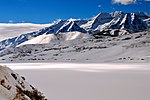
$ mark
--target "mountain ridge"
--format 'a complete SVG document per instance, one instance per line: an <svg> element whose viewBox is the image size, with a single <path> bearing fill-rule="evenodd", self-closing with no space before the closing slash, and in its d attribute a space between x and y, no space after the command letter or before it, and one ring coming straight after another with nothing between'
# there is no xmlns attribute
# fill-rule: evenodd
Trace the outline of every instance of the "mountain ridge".
<svg viewBox="0 0 150 100"><path fill-rule="evenodd" d="M1 41L0 44L0 50L2 50L8 47L16 47L16 46L21 44L22 43L32 39L38 36L45 34L60 34L66 32L71 32L76 31L89 34L96 34L109 29L128 30L135 31L139 31L149 29L149 18L150 18L147 14L143 13L126 13L119 11L115 11L117 12L109 13L100 13L96 16L92 18L85 20L78 19L60 20L56 21L49 26L38 31L25 34L22 34L19 36Z"/></svg>

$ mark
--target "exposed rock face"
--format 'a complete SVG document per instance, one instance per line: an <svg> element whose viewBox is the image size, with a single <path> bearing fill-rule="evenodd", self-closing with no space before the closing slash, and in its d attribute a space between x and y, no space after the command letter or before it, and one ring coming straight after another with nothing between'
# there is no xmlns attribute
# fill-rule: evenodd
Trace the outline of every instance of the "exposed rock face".
<svg viewBox="0 0 150 100"><path fill-rule="evenodd" d="M105 24L100 27L102 29L100 30L109 29L119 29L132 30L136 31L140 30L144 30L148 28L147 24L140 19L140 17L139 17L134 13L127 13L119 15L112 20L110 22Z"/></svg>
<svg viewBox="0 0 150 100"><path fill-rule="evenodd" d="M25 81L25 78L14 72L10 69L6 67L2 66L0 66L0 100L47 100L43 94L36 89L31 85Z"/></svg>

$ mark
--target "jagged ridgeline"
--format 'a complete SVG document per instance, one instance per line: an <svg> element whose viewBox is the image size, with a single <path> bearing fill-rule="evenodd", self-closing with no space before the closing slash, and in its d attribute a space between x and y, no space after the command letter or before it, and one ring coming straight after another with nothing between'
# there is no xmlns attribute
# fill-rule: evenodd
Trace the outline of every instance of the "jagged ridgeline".
<svg viewBox="0 0 150 100"><path fill-rule="evenodd" d="M15 47L21 44L38 36L45 34L53 34L55 37L57 33L58 34L60 34L70 32L79 32L87 34L95 35L96 34L103 35L103 32L114 29L122 30L135 31L139 31L148 29L150 26L150 16L147 14L141 12L129 13L124 13L120 11L115 11L117 12L109 13L100 13L96 16L92 18L86 19L77 19L59 20L55 21L51 26L45 28L38 31L20 35L16 37L4 40L0 42L0 50L2 50L8 47ZM115 33L109 32L112 34L107 33L107 35L109 35L113 36L113 33L115 36L120 35L116 30ZM58 35L57 36L60 36ZM60 37L59 38L60 40Z"/></svg>

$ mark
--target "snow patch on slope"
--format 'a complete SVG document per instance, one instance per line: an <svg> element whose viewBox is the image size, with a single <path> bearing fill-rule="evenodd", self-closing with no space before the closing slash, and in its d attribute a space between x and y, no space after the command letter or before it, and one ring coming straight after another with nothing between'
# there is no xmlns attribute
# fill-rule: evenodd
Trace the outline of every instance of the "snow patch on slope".
<svg viewBox="0 0 150 100"><path fill-rule="evenodd" d="M44 34L39 36L35 38L25 42L19 45L19 46L29 44L46 44L51 42L55 42L66 41L77 39L81 39L90 37L90 35L79 32L65 32L67 33L55 34Z"/></svg>

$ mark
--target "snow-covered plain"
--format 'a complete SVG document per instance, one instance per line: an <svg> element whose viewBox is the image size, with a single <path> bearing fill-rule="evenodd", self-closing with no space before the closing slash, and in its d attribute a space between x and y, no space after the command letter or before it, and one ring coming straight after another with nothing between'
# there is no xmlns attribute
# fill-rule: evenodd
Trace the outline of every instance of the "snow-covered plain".
<svg viewBox="0 0 150 100"><path fill-rule="evenodd" d="M7 100L7 99L3 97L0 95L0 100Z"/></svg>
<svg viewBox="0 0 150 100"><path fill-rule="evenodd" d="M84 64L62 63L58 63L60 64L54 63L24 63L26 64L20 63L6 63L0 65L6 65L20 74L20 75L25 76L28 82L32 84L45 94L49 100L149 100L150 96L149 94L150 92L150 65L145 63L139 64L106 64Z"/></svg>

